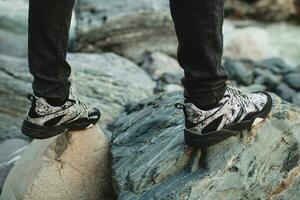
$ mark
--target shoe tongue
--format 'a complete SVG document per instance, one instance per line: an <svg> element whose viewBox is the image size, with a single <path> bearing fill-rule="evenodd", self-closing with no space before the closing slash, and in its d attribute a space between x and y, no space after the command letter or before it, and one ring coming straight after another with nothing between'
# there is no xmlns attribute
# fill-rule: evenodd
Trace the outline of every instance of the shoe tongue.
<svg viewBox="0 0 300 200"><path fill-rule="evenodd" d="M68 98L68 100L72 101L77 102L77 98L71 91Z"/></svg>

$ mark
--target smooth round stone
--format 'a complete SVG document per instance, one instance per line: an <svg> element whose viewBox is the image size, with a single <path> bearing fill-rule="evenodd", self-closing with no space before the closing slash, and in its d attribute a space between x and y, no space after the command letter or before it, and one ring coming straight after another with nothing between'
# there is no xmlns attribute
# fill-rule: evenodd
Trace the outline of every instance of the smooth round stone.
<svg viewBox="0 0 300 200"><path fill-rule="evenodd" d="M253 71L251 67L245 65L243 62L235 60L226 60L224 64L224 66L227 71L229 75L229 78L232 79L236 80L239 84L240 83L247 85L251 84L253 80Z"/></svg>
<svg viewBox="0 0 300 200"><path fill-rule="evenodd" d="M266 85L272 88L274 88L279 85L282 81L282 77L281 75L277 75L268 70L264 69L256 68L254 70L254 74L257 76L254 82L258 84L261 84Z"/></svg>
<svg viewBox="0 0 300 200"><path fill-rule="evenodd" d="M300 73L291 73L285 76L284 77L284 82L285 82L291 87L297 90L300 90Z"/></svg>
<svg viewBox="0 0 300 200"><path fill-rule="evenodd" d="M255 63L255 67L263 68L264 69L268 69L272 72L276 74L284 74L289 73L295 71L292 67L288 65L280 58L271 58L256 62Z"/></svg>
<svg viewBox="0 0 300 200"><path fill-rule="evenodd" d="M288 84L283 83L281 84L275 89L275 93L277 94L283 99L287 101L292 101L293 97L298 93L287 85Z"/></svg>

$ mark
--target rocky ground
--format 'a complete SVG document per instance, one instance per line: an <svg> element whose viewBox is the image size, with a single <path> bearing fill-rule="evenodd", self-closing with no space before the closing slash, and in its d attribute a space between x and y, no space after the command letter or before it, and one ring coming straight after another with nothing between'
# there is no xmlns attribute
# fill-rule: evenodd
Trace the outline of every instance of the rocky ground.
<svg viewBox="0 0 300 200"><path fill-rule="evenodd" d="M256 125L251 132L244 132L242 136L233 137L208 149L207 169L199 169L199 159L201 155L201 151L187 147L183 142L182 132L184 127L182 111L174 109L174 103L183 101L180 92L174 92L157 97L145 100L137 106L130 109L115 122L111 124L110 129L113 133L112 146L112 153L113 181L115 189L119 195L119 199L125 200L176 199L202 200L217 199L296 199L300 196L299 189L300 174L299 161L299 125L300 119L299 108L283 102L278 97L273 96L274 104L271 115L261 124Z"/></svg>
<svg viewBox="0 0 300 200"><path fill-rule="evenodd" d="M199 169L198 163L201 151L189 149L183 144L182 130L183 126L182 113L174 108L174 103L181 100L182 87L180 83L183 72L176 60L176 39L168 7L168 1L158 0L123 1L119 0L104 1L100 0L78 0L72 24L68 60L73 68L72 79L73 89L83 100L91 103L102 110L103 116L99 125L102 129L94 129L84 134L90 137L83 137L78 133L43 141L35 141L28 145L31 141L20 134L19 128L29 104L25 97L31 90L32 78L28 71L27 60L27 22L28 0L0 0L0 192L7 175L17 160L18 162L8 177L0 200L23 199L133 199L296 199L300 187L299 156L299 110L295 105L300 106L300 42L299 37L300 27L294 23L299 17L299 2L295 0L259 0L255 1L229 0L225 2L225 12L228 18L224 24L224 67L228 70L229 79L246 90L253 91L262 90L275 93L275 102L272 114L265 123L254 128L251 133L245 133L243 138L235 137L209 150L208 170ZM112 184L110 180L110 156L110 151L112 158Z"/></svg>

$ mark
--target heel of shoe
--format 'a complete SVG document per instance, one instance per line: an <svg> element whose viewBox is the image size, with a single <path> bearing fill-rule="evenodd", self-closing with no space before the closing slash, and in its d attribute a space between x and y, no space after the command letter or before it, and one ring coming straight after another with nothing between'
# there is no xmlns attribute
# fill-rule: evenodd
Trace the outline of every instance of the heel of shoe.
<svg viewBox="0 0 300 200"><path fill-rule="evenodd" d="M240 131L236 131L223 129L222 130L213 132L206 134L201 135L199 134L195 134L188 130L185 130L184 132L184 136L185 142L188 146L196 148L206 148L213 145L218 143L232 136L234 136L240 134Z"/></svg>
<svg viewBox="0 0 300 200"><path fill-rule="evenodd" d="M25 120L22 125L21 130L22 133L27 136L34 139L46 139L57 135L62 134L68 131L69 130L64 127L46 127L37 125Z"/></svg>

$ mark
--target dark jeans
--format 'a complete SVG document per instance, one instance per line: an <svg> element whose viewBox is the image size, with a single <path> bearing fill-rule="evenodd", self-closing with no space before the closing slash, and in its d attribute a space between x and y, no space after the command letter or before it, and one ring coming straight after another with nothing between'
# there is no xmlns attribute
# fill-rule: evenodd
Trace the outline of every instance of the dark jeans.
<svg viewBox="0 0 300 200"><path fill-rule="evenodd" d="M172 14L179 43L178 54L178 60L185 72L185 76L182 80L185 90L185 97L189 100L197 103L201 105L208 105L216 103L222 98L225 90L225 83L227 76L221 64L221 60L223 48L223 37L222 33L223 17L223 0L170 0ZM70 75L71 69L69 65L66 61L68 34L73 6L75 0L30 0L29 25L29 64L30 70L34 77L33 88L35 95L46 98L65 99L69 96L70 83L68 79Z"/></svg>

